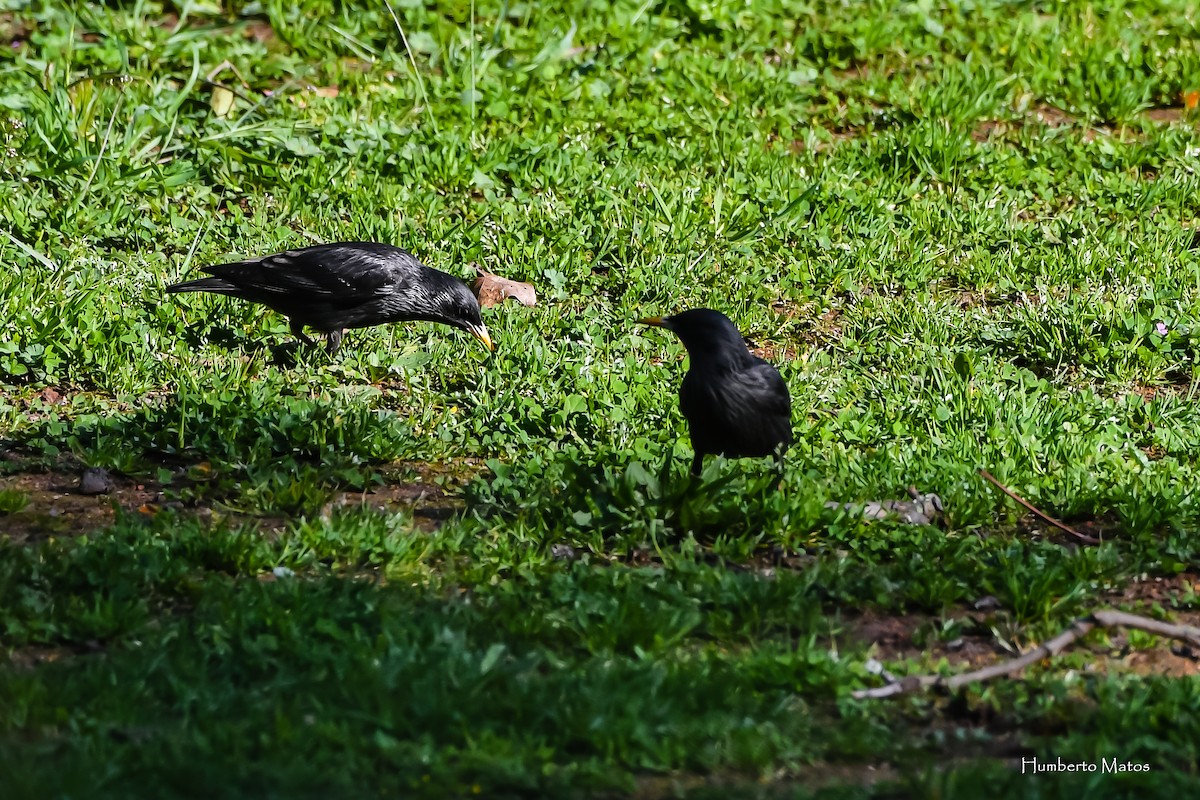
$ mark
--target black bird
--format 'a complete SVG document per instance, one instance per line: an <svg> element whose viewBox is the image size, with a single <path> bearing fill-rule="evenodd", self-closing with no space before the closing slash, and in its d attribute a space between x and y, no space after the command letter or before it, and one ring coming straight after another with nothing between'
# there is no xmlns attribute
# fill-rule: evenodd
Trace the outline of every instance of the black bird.
<svg viewBox="0 0 1200 800"><path fill-rule="evenodd" d="M776 367L751 353L738 329L724 314L702 307L671 316L648 318L639 322L672 330L687 349L691 363L680 388L680 409L687 421L694 452L692 475L700 475L704 456L710 454L731 457L762 457L774 455L781 470L783 453L792 442L790 394Z"/></svg>
<svg viewBox="0 0 1200 800"><path fill-rule="evenodd" d="M346 242L306 247L233 263L204 267L203 271L213 276L167 286L167 293L201 291L228 295L266 305L289 318L292 334L310 346L315 343L302 331L306 325L326 335L328 353L337 353L345 330L407 320L424 320L462 328L478 338L491 350L494 346L480 316L480 307L470 288L455 276L427 267L402 248L371 242Z"/></svg>

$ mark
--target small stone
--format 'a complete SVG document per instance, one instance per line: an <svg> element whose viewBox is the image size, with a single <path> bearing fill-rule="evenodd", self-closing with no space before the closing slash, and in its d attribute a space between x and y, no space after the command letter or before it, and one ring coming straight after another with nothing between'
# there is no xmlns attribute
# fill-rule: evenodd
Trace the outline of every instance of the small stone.
<svg viewBox="0 0 1200 800"><path fill-rule="evenodd" d="M1001 608L1001 604L999 600L993 596L989 595L974 602L973 605L974 609L982 611L989 611L996 610Z"/></svg>
<svg viewBox="0 0 1200 800"><path fill-rule="evenodd" d="M571 561L575 560L576 556L574 548L566 544L553 544L550 549L550 554L553 559Z"/></svg>
<svg viewBox="0 0 1200 800"><path fill-rule="evenodd" d="M102 468L86 468L81 475L78 490L79 494L88 495L107 494L113 490L113 482L107 470Z"/></svg>
<svg viewBox="0 0 1200 800"><path fill-rule="evenodd" d="M1185 658L1192 661L1200 661L1200 655L1195 648L1185 643L1171 647L1171 653L1178 657Z"/></svg>

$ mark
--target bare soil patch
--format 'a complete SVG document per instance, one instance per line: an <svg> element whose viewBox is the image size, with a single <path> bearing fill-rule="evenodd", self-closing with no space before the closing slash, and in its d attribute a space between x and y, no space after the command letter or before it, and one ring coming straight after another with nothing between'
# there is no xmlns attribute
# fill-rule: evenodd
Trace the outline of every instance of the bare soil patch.
<svg viewBox="0 0 1200 800"><path fill-rule="evenodd" d="M1010 659L1012 655L987 633L987 624L979 624L975 619L980 613L956 609L941 616L922 614L887 614L869 610L843 621L843 631L836 637L867 648L875 658L885 662L944 660L956 670L977 669ZM1162 639L1152 647L1132 646L1129 632L1123 629L1112 633L1106 644L1091 646L1092 670L1099 672L1114 672L1175 677L1200 675L1200 653L1178 642ZM1175 576L1148 577L1134 582L1097 600L1096 608L1134 606L1172 608L1178 605L1196 605L1200 587L1200 574L1183 573ZM949 619L970 622L963 634L950 641L934 640L933 630ZM1171 612L1171 620L1177 624L1200 627L1200 608L1188 608Z"/></svg>
<svg viewBox="0 0 1200 800"><path fill-rule="evenodd" d="M0 478L0 489L18 490L27 496L28 502L24 509L0 518L0 536L16 544L30 543L57 536L74 536L89 533L114 523L118 507L131 512L162 501L162 486L154 482L138 481L117 475L111 475L112 490L105 494L86 495L79 492L79 474L75 472L48 471L40 473L26 473Z"/></svg>
<svg viewBox="0 0 1200 800"><path fill-rule="evenodd" d="M415 527L427 531L436 530L448 519L463 509L462 501L452 496L445 487L431 480L420 478L375 486L364 492L342 492L335 499L332 505L345 506L362 505L383 512L391 513L405 511L413 514Z"/></svg>
<svg viewBox="0 0 1200 800"><path fill-rule="evenodd" d="M21 461L8 458L17 465L15 473L0 478L0 489L19 491L26 496L28 502L22 510L0 517L0 536L15 544L29 544L53 537L82 535L113 525L119 512L150 515L165 507L184 508L184 504L169 494L171 489L156 481L109 473L110 491L97 494L81 493L82 466L70 460L43 471L21 471ZM485 467L481 459L470 459L446 465L408 462L386 465L378 471L384 481L363 491L344 491L336 494L327 508L364 505L385 512L411 512L419 529L432 531L463 508L453 490ZM283 530L287 520L276 516L245 516L268 535ZM187 505L188 511L203 519L212 516L219 501ZM220 516L244 518L221 509Z"/></svg>
<svg viewBox="0 0 1200 800"><path fill-rule="evenodd" d="M781 363L796 360L798 353L794 347L786 343L764 342L760 344L751 343L750 351L755 355L772 363Z"/></svg>
<svg viewBox="0 0 1200 800"><path fill-rule="evenodd" d="M1184 572L1176 575L1166 576L1147 576L1131 583L1120 590L1111 594L1114 602L1129 604L1164 605L1169 606L1184 598L1195 598L1192 602L1200 602L1200 573ZM1178 621L1188 624L1195 624L1200 618L1200 611L1180 611Z"/></svg>
<svg viewBox="0 0 1200 800"><path fill-rule="evenodd" d="M846 621L846 629L840 637L869 648L879 660L892 662L908 660L943 659L956 668L972 669L987 665L1001 659L1005 652L991 636L970 632L949 641L933 640L932 628L942 625L943 618L925 614L908 614L888 615L869 610ZM955 610L947 615L945 619L969 619L969 613L964 610Z"/></svg>
<svg viewBox="0 0 1200 800"><path fill-rule="evenodd" d="M772 778L769 782L748 777L725 774L703 775L680 773L665 775L644 775L637 778L635 790L628 796L634 800L655 800L680 797L700 790L708 790L717 796L716 792L723 791L729 796L777 797L782 798L792 797L798 789L810 790L846 786L867 788L880 783L898 781L902 774L888 763L879 763L841 764L820 763L807 765L792 775Z"/></svg>

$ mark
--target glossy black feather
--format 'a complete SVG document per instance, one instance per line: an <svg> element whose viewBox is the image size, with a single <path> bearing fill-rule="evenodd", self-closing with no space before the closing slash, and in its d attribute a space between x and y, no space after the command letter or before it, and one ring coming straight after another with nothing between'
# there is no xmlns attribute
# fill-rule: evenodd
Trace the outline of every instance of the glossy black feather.
<svg viewBox="0 0 1200 800"><path fill-rule="evenodd" d="M692 471L698 472L704 456L749 457L781 456L792 442L791 401L787 386L776 368L749 351L741 334L726 316L710 309L693 309L664 319L661 324L677 334L688 351L691 364L680 388L680 409L688 423L690 437L696 455Z"/></svg>
<svg viewBox="0 0 1200 800"><path fill-rule="evenodd" d="M476 333L484 330L477 300L467 285L454 276L425 266L407 251L390 245L368 242L348 242L301 248L247 260L202 268L212 276L166 287L168 292L202 291L229 295L268 306L291 319L293 331L303 338L302 328L307 326L330 336L332 350L343 330L409 320L423 320L455 326Z"/></svg>

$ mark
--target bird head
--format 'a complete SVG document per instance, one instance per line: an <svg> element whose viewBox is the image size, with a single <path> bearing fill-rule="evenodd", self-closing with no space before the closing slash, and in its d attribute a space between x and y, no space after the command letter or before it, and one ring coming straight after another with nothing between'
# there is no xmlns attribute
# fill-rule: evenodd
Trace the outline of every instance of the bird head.
<svg viewBox="0 0 1200 800"><path fill-rule="evenodd" d="M488 331L481 318L480 306L475 296L467 285L455 279L445 287L445 291L440 293L436 300L437 309L431 316L437 321L465 330L481 341L491 352L495 348Z"/></svg>
<svg viewBox="0 0 1200 800"><path fill-rule="evenodd" d="M642 324L665 328L676 334L695 362L698 358L710 363L717 362L739 363L750 355L744 339L734 324L724 314L710 309L701 308L684 311L668 317L652 317L639 320Z"/></svg>

